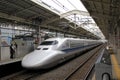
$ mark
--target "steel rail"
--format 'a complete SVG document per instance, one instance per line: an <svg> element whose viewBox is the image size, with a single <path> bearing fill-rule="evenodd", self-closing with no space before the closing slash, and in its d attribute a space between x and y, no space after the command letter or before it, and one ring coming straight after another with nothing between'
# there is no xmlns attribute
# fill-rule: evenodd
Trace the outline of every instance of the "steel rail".
<svg viewBox="0 0 120 80"><path fill-rule="evenodd" d="M63 80L70 80L71 77L78 71L83 67L84 67L85 64L89 64L87 63L94 55L96 58L96 54L91 55L86 61L85 61L81 64L72 72ZM86 80L89 74L92 70L94 66L94 62L91 66L90 64L91 68L90 66L89 71L87 71L87 73L83 74L87 76L83 77L85 78L81 80ZM99 47L93 52L95 53L99 53L101 49L103 46L103 45Z"/></svg>

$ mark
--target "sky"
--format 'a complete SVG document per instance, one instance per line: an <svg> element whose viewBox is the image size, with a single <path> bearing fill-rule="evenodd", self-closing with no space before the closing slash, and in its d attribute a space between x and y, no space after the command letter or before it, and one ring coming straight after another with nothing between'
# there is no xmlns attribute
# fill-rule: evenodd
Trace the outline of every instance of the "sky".
<svg viewBox="0 0 120 80"><path fill-rule="evenodd" d="M74 10L78 10L82 12L87 12L89 14L87 10L84 6L80 0L30 0L38 4L39 5L40 5L50 10L59 15L61 15L67 12ZM84 15L81 13L79 14L66 16L65 18L69 20L71 21L69 22L73 22L78 26L73 26L72 28L76 29L80 27L81 27L89 31L98 36L102 39L103 39L105 38L103 34L95 22L92 17L88 15Z"/></svg>

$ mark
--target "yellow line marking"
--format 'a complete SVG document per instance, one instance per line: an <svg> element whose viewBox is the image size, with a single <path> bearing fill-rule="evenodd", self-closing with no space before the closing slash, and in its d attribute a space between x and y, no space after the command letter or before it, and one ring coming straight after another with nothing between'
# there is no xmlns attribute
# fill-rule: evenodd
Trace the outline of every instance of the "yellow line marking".
<svg viewBox="0 0 120 80"><path fill-rule="evenodd" d="M111 54L111 57L114 70L116 78L119 80L120 80L120 68L117 60L114 54Z"/></svg>
<svg viewBox="0 0 120 80"><path fill-rule="evenodd" d="M96 80L95 73L92 78L92 80Z"/></svg>

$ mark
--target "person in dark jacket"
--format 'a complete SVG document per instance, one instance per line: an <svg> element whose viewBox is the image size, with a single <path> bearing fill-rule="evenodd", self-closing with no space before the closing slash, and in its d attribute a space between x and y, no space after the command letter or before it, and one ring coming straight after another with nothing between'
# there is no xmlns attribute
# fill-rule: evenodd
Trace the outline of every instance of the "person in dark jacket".
<svg viewBox="0 0 120 80"><path fill-rule="evenodd" d="M11 59L15 58L16 48L17 50L17 45L15 41L13 41L10 46L10 57Z"/></svg>
<svg viewBox="0 0 120 80"><path fill-rule="evenodd" d="M13 44L11 44L10 47L10 58L13 59L15 54L15 51L13 47Z"/></svg>
<svg viewBox="0 0 120 80"><path fill-rule="evenodd" d="M47 34L45 34L44 39L45 40L49 38L49 35Z"/></svg>

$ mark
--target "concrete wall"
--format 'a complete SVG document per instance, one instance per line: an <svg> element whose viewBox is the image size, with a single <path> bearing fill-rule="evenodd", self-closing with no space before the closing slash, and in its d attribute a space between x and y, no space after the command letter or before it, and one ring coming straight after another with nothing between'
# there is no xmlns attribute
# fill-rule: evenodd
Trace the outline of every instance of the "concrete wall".
<svg viewBox="0 0 120 80"><path fill-rule="evenodd" d="M14 56L14 58L18 58L22 57L30 52L34 50L34 46L32 42L31 41L27 41L27 42L19 39L19 40L16 41L17 45L18 45L17 48L16 52ZM7 60L11 59L10 58L10 47L9 46L5 47L2 47L1 45L0 57L0 61Z"/></svg>
<svg viewBox="0 0 120 80"><path fill-rule="evenodd" d="M16 57L21 57L25 55L34 50L34 45L32 43L34 42L30 41L24 41L20 39L16 39L18 40L15 40L18 46L17 48Z"/></svg>
<svg viewBox="0 0 120 80"><path fill-rule="evenodd" d="M8 47L1 47L1 60L6 60L10 59L10 48Z"/></svg>

